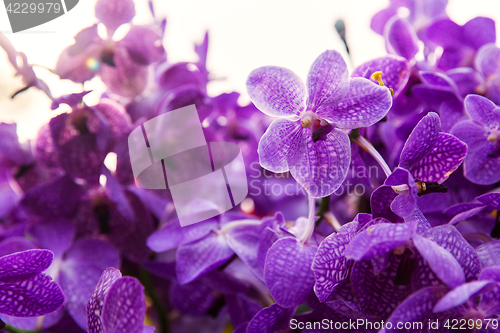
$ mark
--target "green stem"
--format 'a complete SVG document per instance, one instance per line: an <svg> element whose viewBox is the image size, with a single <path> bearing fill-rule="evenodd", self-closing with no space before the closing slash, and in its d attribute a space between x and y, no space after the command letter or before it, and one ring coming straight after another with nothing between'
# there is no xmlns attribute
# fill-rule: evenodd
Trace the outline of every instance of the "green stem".
<svg viewBox="0 0 500 333"><path fill-rule="evenodd" d="M4 331L4 332L13 333L38 333L41 331L32 331L19 329L14 327L7 324L6 325L3 329L0 329Z"/></svg>
<svg viewBox="0 0 500 333"><path fill-rule="evenodd" d="M328 196L322 198L318 209L315 215L320 217L316 222L316 226L318 226L324 218L323 214L329 211L330 209L329 204L330 206L330 196Z"/></svg>
<svg viewBox="0 0 500 333"><path fill-rule="evenodd" d="M159 325L160 325L158 333L168 333L169 331L168 321L166 315L166 310L161 300L155 291L154 286L152 282L150 273L142 267L140 267L139 272L139 277L142 284L144 285L146 293L149 295L153 302L153 305L157 312L159 319Z"/></svg>

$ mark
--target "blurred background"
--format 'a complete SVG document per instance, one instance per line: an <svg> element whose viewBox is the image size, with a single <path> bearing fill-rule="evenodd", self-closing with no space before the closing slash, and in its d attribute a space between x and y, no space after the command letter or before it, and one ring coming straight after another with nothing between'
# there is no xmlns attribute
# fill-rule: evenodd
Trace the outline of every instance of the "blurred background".
<svg viewBox="0 0 500 333"><path fill-rule="evenodd" d="M205 31L209 31L208 67L214 80L209 85L209 93L213 95L224 92L237 91L242 94L240 102L245 103L249 101L245 91L245 80L250 71L263 65L277 65L291 69L304 79L310 66L317 56L326 49L335 49L342 52L351 69L368 60L385 54L383 38L370 30L370 20L374 13L388 6L388 0L323 0L301 1L279 0L216 0L208 1L196 0L170 1L158 0L153 2L157 17L167 17L167 26L164 41L169 62L197 61L193 43L202 41ZM74 42L73 37L82 29L95 23L94 10L95 0L81 0L76 7L60 18L23 32L12 34L4 6L0 8L0 31L7 35L16 49L27 54L29 63L37 65L35 71L50 87L55 96L82 91L82 86L66 80L60 80L46 68L54 68L59 54L66 47ZM56 111L50 111L50 99L37 89L30 89L11 100L11 95L23 87L21 79L13 77L15 73L4 52L0 49L0 122L18 123L18 134L22 141L33 139L41 126L58 113L67 111L62 107ZM485 16L500 21L500 0L449 0L448 14L455 22L462 24L477 16ZM140 24L153 20L146 0L136 0L136 16L132 23ZM334 22L340 18L344 20L351 54L350 64L343 44L334 28ZM85 89L96 90L85 99L89 105L96 103L103 90L103 85L98 77L85 84ZM500 25L497 25L497 36L500 36ZM127 33L124 26L123 36Z"/></svg>

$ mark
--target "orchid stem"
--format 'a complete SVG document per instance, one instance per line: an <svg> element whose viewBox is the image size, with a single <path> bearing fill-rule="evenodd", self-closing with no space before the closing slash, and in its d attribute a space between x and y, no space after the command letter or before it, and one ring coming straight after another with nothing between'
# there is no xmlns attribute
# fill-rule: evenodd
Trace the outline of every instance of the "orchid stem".
<svg viewBox="0 0 500 333"><path fill-rule="evenodd" d="M386 162L380 154L373 146L370 142L363 137L363 136L360 135L355 138L351 139L358 144L376 160L383 170L387 178L392 173L391 169L389 167Z"/></svg>
<svg viewBox="0 0 500 333"><path fill-rule="evenodd" d="M315 198L309 195L308 197L309 209L308 221L306 229L300 240L303 243L307 242L312 235L314 231L315 225Z"/></svg>
<svg viewBox="0 0 500 333"><path fill-rule="evenodd" d="M19 329L14 327L7 324L6 325L4 328L0 329L0 331L11 333L39 333L39 331L32 331Z"/></svg>
<svg viewBox="0 0 500 333"><path fill-rule="evenodd" d="M245 220L241 220L232 222L226 224L220 229L218 233L223 234L225 234L230 231L236 228L250 226L257 226L261 225L262 222L259 220L254 220L249 219Z"/></svg>

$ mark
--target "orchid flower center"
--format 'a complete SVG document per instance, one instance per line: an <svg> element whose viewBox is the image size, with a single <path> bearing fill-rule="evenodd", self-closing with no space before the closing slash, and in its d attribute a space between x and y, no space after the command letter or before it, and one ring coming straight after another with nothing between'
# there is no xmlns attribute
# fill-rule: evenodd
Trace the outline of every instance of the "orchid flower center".
<svg viewBox="0 0 500 333"><path fill-rule="evenodd" d="M500 141L500 130L492 130L487 138L488 141L492 143L496 146L499 145Z"/></svg>
<svg viewBox="0 0 500 333"><path fill-rule="evenodd" d="M375 80L379 83L380 86L385 86L385 84L382 79L382 71L377 71L372 74L371 78ZM393 97L394 93L393 89L388 87L391 93L391 97L392 95Z"/></svg>
<svg viewBox="0 0 500 333"><path fill-rule="evenodd" d="M301 114L301 121L302 127L307 128L309 128L316 124L319 120L319 118L316 113L315 113L311 111L306 111Z"/></svg>

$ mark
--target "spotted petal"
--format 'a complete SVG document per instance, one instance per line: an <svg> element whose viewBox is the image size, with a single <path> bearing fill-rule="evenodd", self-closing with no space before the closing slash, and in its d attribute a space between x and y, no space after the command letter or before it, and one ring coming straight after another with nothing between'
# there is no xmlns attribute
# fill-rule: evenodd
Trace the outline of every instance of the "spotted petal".
<svg viewBox="0 0 500 333"><path fill-rule="evenodd" d="M481 267L479 258L474 248L470 245L456 228L450 225L442 225L428 230L423 236L424 236L433 241L440 246L451 253L457 260L460 264L465 274L466 281L476 280L479 275Z"/></svg>
<svg viewBox="0 0 500 333"><path fill-rule="evenodd" d="M403 168L409 169L432 151L438 138L441 125L439 117L435 112L431 112L419 121L419 122L415 127L407 140L401 153L399 166Z"/></svg>
<svg viewBox="0 0 500 333"><path fill-rule="evenodd" d="M413 222L414 223L381 223L370 227L366 230L356 235L348 245L345 254L346 258L352 259L357 261L362 260L368 260L379 256L385 254L410 240L413 236L415 234L417 223Z"/></svg>
<svg viewBox="0 0 500 333"><path fill-rule="evenodd" d="M491 282L487 281L473 281L459 286L447 293L435 306L433 310L434 313L443 312L462 304L466 302L470 297L479 292L487 285Z"/></svg>
<svg viewBox="0 0 500 333"><path fill-rule="evenodd" d="M36 249L34 250L28 250L7 255L0 257L0 284L4 279L11 278L15 278L16 276L20 276L42 272L48 268L52 262L54 256L52 252L48 250L40 250Z"/></svg>
<svg viewBox="0 0 500 333"><path fill-rule="evenodd" d="M0 304L0 313L4 313L8 315L19 317L30 317L44 315L52 312L61 307L64 301L64 296L59 286L53 281L51 277L43 274L38 274L25 279L19 280L15 280L11 282L6 281L0 282L0 298L2 301Z"/></svg>
<svg viewBox="0 0 500 333"><path fill-rule="evenodd" d="M359 225L357 222L352 222L343 225L337 233L333 233L322 241L316 253L311 267L314 273L316 282L315 281L314 290L319 300L324 302L340 282L347 278L349 270L351 266L345 256L345 251L346 247L352 239Z"/></svg>
<svg viewBox="0 0 500 333"><path fill-rule="evenodd" d="M452 288L457 286L465 282L465 276L461 266L451 253L446 250L432 241L419 235L415 235L413 239L413 243L432 270L440 279L442 281Z"/></svg>
<svg viewBox="0 0 500 333"><path fill-rule="evenodd" d="M291 173L298 183L304 187L312 197L324 197L330 195L338 189L346 177L351 158L350 144L348 136L342 131L338 129L333 129L327 136L325 140L313 141L311 136L307 136L306 141L306 153L296 165L290 168Z"/></svg>
<svg viewBox="0 0 500 333"><path fill-rule="evenodd" d="M369 127L382 119L388 112L392 104L392 98L390 92L387 88L374 83L364 78L353 78L350 82L349 89L346 96L338 103L332 104L323 104L318 107L317 114L342 128L347 129L352 129L362 127Z"/></svg>
<svg viewBox="0 0 500 333"><path fill-rule="evenodd" d="M300 305L305 301L307 296L312 290L314 283L314 275L311 266L317 247L304 245L294 238L287 237L276 241L267 253L264 274L266 284L269 289L271 295L278 305L288 308Z"/></svg>
<svg viewBox="0 0 500 333"><path fill-rule="evenodd" d="M296 115L304 109L305 88L303 82L295 73L288 69L275 66L268 66L258 68L252 71L247 79L246 83L247 91L252 101L259 110L271 116L280 117Z"/></svg>
<svg viewBox="0 0 500 333"><path fill-rule="evenodd" d="M499 109L492 101L482 96L478 95L468 95L465 99L464 103L467 111L471 118L481 123L487 127L491 129L496 129L499 125L497 117L496 119L494 112Z"/></svg>
<svg viewBox="0 0 500 333"><path fill-rule="evenodd" d="M272 333L277 332L289 327L289 322L291 317L295 311L295 308L284 308L276 304L272 304L272 305L259 311L250 322L247 327L246 333Z"/></svg>
<svg viewBox="0 0 500 333"><path fill-rule="evenodd" d="M494 192L492 193L488 193L475 198L477 199L476 200L492 208L496 209L500 209L500 193Z"/></svg>
<svg viewBox="0 0 500 333"><path fill-rule="evenodd" d="M369 79L374 83L378 84L378 82L371 78L372 74L378 71L382 71L382 78L386 86L393 89L394 93L394 98L396 98L403 89L408 81L410 74L410 65L406 59L393 55L388 55L383 57L377 58L366 62L356 68L351 75L353 77L363 77Z"/></svg>
<svg viewBox="0 0 500 333"><path fill-rule="evenodd" d="M439 133L434 148L422 159L417 163L412 166L409 170L416 179L426 182L435 182L442 183L458 168L465 158L467 154L467 145L454 136L446 133Z"/></svg>
<svg viewBox="0 0 500 333"><path fill-rule="evenodd" d="M476 248L477 253L479 257L482 267L489 267L495 265L500 265L500 240L494 240L481 245Z"/></svg>
<svg viewBox="0 0 500 333"><path fill-rule="evenodd" d="M397 271L401 260L391 253L389 261L391 263L387 269L376 275L373 272L371 261L367 260L357 261L353 266L350 279L354 293L363 309L377 315L387 316L393 311L397 304L407 297L411 292L410 287L403 285L393 285L397 275Z"/></svg>
<svg viewBox="0 0 500 333"><path fill-rule="evenodd" d="M297 164L304 155L306 148L305 138L307 135L311 136L309 130L303 128L299 122L285 119L276 119L270 126L260 140L258 147L259 160L262 167L271 171L278 173L289 171L289 169Z"/></svg>
<svg viewBox="0 0 500 333"><path fill-rule="evenodd" d="M435 305L446 292L447 288L443 286L433 286L431 287L427 287L420 290L403 301L395 310L387 321L387 323L391 323L393 329L389 329L387 328L380 331L380 333L393 332L397 332L396 328L398 323L414 323L421 322L426 318L430 316ZM427 323L423 322L422 327ZM416 325L412 326L416 328Z"/></svg>
<svg viewBox="0 0 500 333"><path fill-rule="evenodd" d="M104 302L105 304L105 299L110 289L115 282L122 277L121 273L118 269L114 268L107 268L102 274L94 291L92 295L87 304L87 327L89 333L100 333L104 332L104 327L102 321L102 317Z"/></svg>
<svg viewBox="0 0 500 333"><path fill-rule="evenodd" d="M102 315L102 322L106 332L126 333L127 332L141 332L143 328L146 308L144 293L144 288L137 279L130 277L122 277L115 282L110 288L104 304Z"/></svg>
<svg viewBox="0 0 500 333"><path fill-rule="evenodd" d="M307 81L308 96L307 105L308 110L316 111L321 106L332 104L334 105L341 101L348 92L349 88L349 75L346 64L340 53L334 50L327 50L320 55L314 62L309 70Z"/></svg>

